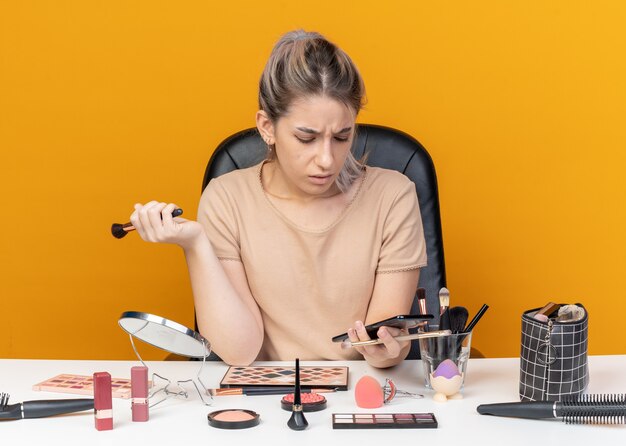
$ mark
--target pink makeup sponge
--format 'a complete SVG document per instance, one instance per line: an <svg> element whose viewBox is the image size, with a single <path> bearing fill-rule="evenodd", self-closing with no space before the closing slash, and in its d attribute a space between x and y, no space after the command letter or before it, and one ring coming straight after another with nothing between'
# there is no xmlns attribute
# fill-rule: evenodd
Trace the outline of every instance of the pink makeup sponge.
<svg viewBox="0 0 626 446"><path fill-rule="evenodd" d="M441 376L450 379L460 374L458 368L454 362L449 359L442 361L433 373L433 377L437 377Z"/></svg>
<svg viewBox="0 0 626 446"><path fill-rule="evenodd" d="M355 398L357 406L363 408L378 408L384 405L384 393L382 388L378 381L372 377L366 375L359 379L355 388Z"/></svg>

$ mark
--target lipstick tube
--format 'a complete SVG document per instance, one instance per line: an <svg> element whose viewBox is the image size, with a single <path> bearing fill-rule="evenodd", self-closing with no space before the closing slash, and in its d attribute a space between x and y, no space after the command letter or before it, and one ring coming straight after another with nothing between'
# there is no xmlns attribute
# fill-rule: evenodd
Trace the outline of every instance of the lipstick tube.
<svg viewBox="0 0 626 446"><path fill-rule="evenodd" d="M93 374L94 390L95 427L98 431L109 430L113 430L112 399L111 375L107 372L97 372Z"/></svg>
<svg viewBox="0 0 626 446"><path fill-rule="evenodd" d="M131 368L131 393L132 403L131 407L132 413L132 421L137 422L144 422L148 421L149 417L148 392L148 368L143 366L136 366Z"/></svg>

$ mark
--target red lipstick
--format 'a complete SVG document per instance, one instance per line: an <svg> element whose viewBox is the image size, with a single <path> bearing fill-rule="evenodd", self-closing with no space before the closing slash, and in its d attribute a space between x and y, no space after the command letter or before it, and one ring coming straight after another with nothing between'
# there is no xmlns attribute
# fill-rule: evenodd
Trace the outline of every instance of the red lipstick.
<svg viewBox="0 0 626 446"><path fill-rule="evenodd" d="M95 428L100 431L105 430L113 430L112 402L112 398L111 375L107 372L97 372L93 374L94 390Z"/></svg>
<svg viewBox="0 0 626 446"><path fill-rule="evenodd" d="M131 382L132 412L132 420L135 422L146 422L149 418L148 393L148 371L147 367L141 366L136 366L131 368Z"/></svg>

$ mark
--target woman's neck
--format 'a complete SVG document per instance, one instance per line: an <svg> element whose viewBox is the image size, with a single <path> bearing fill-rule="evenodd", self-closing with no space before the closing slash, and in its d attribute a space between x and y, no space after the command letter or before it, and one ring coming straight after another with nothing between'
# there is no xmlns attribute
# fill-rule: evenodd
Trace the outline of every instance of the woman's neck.
<svg viewBox="0 0 626 446"><path fill-rule="evenodd" d="M335 197L343 193L334 182L329 189L318 195L309 194L292 184L280 169L280 167L276 161L268 161L263 164L261 171L261 182L266 193L270 196L277 199L294 202L298 202L304 204Z"/></svg>

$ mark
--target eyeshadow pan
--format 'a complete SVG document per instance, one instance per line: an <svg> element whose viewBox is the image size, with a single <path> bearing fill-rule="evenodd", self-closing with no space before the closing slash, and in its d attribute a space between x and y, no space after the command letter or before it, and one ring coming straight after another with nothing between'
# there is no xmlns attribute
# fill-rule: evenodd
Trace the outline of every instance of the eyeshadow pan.
<svg viewBox="0 0 626 446"><path fill-rule="evenodd" d="M377 416L376 418L375 416L375 422L380 424L381 423L394 423L394 422L393 418L382 418Z"/></svg>

